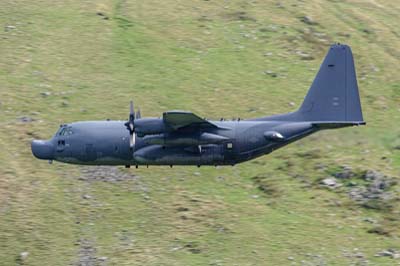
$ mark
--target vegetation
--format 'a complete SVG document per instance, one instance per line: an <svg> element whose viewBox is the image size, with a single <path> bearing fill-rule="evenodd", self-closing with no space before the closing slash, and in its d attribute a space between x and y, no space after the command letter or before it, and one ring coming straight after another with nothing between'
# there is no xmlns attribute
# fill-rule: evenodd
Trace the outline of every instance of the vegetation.
<svg viewBox="0 0 400 266"><path fill-rule="evenodd" d="M100 0L96 1L4 0L0 8L0 21L4 28L0 36L0 265L87 265L91 263L95 265L393 265L400 262L389 256L374 256L383 250L400 250L400 187L398 181L400 174L400 79L398 74L400 55L399 5L395 0L297 1L171 1ZM52 165L32 158L29 142L34 138L50 138L60 124L80 120L127 119L129 99L134 99L145 116L157 116L168 109L185 109L213 119L239 117L243 119L294 110L301 102L329 46L333 41L350 44L355 57L366 127L321 132L262 158L232 167L187 167L136 169L83 167L56 163ZM353 185L362 189L371 188L373 181L364 180L363 172L377 171L393 181L380 195L390 195L362 203L349 197ZM345 165L355 173L347 180L336 178L343 186L332 190L320 185L320 181L341 171Z"/></svg>

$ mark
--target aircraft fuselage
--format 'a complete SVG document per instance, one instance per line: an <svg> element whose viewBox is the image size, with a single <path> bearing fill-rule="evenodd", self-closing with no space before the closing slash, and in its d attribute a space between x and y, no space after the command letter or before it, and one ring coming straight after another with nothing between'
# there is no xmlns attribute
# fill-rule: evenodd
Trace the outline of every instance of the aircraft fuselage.
<svg viewBox="0 0 400 266"><path fill-rule="evenodd" d="M285 145L319 130L309 122L298 122L284 123L276 121L243 121L210 121L219 128L209 129L205 132L200 131L179 133L174 132L161 134L139 136L135 133L135 142L134 147L130 148L129 143L129 133L126 129L123 121L98 121L78 122L60 126L59 130L53 138L47 141L34 141L31 146L35 156L42 159L54 160L67 163L91 165L218 165L232 165L252 159L269 153Z"/></svg>

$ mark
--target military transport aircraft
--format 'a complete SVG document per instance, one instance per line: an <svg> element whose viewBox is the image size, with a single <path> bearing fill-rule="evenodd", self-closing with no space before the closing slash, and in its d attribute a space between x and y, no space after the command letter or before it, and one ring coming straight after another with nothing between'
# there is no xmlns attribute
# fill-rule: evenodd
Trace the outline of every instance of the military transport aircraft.
<svg viewBox="0 0 400 266"><path fill-rule="evenodd" d="M336 44L331 46L328 53L299 110L289 113L252 119L228 121L223 120L217 121L206 120L190 112L182 111L168 111L163 113L162 118L142 118L139 111L135 112L131 101L129 121L89 121L66 124L61 125L54 137L49 140L33 140L31 146L33 154L39 159L54 160L67 163L91 165L125 165L126 167L142 165L198 165L234 165L269 153L290 143L323 129L331 129L352 126L364 125L353 58L350 47L346 45Z"/></svg>

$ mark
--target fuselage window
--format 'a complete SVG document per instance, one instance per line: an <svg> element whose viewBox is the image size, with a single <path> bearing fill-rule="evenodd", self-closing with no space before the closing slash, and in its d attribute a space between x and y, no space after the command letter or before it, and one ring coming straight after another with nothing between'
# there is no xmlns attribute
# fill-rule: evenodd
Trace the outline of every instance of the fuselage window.
<svg viewBox="0 0 400 266"><path fill-rule="evenodd" d="M233 148L233 144L231 142L227 143L227 147L226 145L227 149L232 149Z"/></svg>

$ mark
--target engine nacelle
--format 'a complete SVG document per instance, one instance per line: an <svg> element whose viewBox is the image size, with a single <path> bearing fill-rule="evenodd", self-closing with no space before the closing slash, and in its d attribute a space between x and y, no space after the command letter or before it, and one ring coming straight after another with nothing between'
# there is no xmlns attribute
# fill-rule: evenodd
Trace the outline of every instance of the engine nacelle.
<svg viewBox="0 0 400 266"><path fill-rule="evenodd" d="M205 132L198 134L184 134L168 133L149 136L145 136L144 140L146 143L151 144L167 146L192 146L212 144L220 144L229 140L229 139L223 136L210 133Z"/></svg>
<svg viewBox="0 0 400 266"><path fill-rule="evenodd" d="M151 145L138 150L134 152L133 156L135 161L142 164L155 165L213 165L217 163L223 163L224 157L219 146L220 145L205 145L200 153L200 151L193 152L183 147L169 147L165 148L160 145Z"/></svg>
<svg viewBox="0 0 400 266"><path fill-rule="evenodd" d="M159 118L142 118L144 119L139 119L135 120L135 131L137 135L141 137L147 135L154 135L164 133L168 131L168 129L165 125L163 119Z"/></svg>

